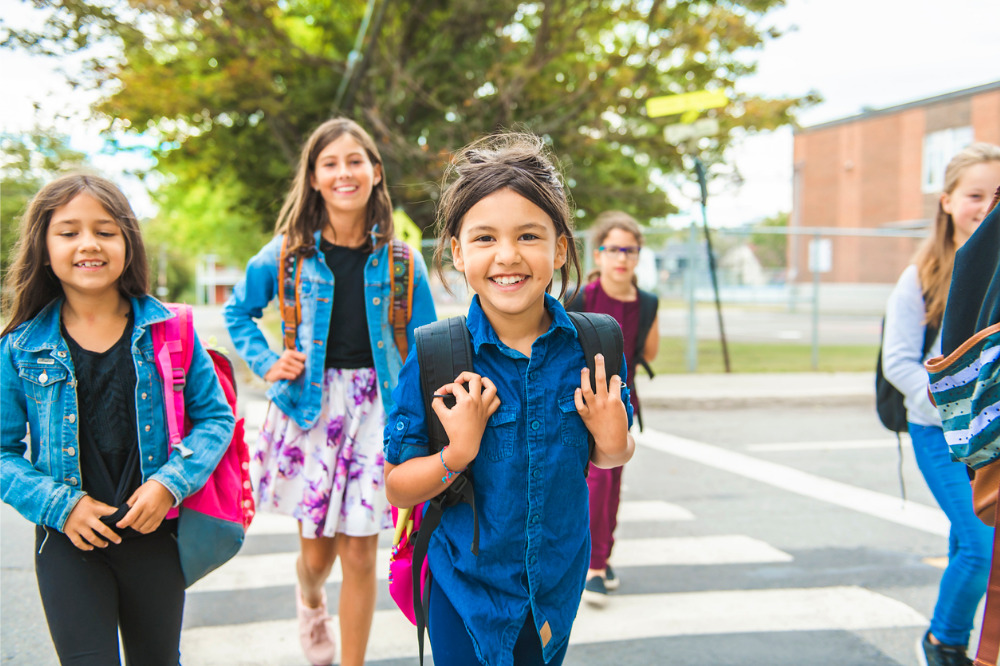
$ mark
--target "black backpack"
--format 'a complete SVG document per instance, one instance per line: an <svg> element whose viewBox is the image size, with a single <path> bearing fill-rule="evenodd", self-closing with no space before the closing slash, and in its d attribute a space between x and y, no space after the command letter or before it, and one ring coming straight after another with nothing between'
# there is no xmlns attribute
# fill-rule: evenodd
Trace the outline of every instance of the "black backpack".
<svg viewBox="0 0 1000 666"><path fill-rule="evenodd" d="M457 316L418 327L415 332L416 351L420 369L420 380L427 420L429 454L438 453L448 442L447 433L431 407L434 391L451 382L463 371L472 369L473 353L465 316ZM422 583L420 579L429 544L431 534L439 522L445 509L462 502L470 504L473 515L473 539L470 550L478 556L478 525L473 488L473 468L471 464L451 485L438 495L425 503L420 526L412 541L413 608L417 626L420 663L423 664L424 632L429 609L427 598L421 598ZM600 353L618 365L623 357L623 339L620 327L611 315L591 313L567 312L577 331L590 373L592 388L596 390L594 355ZM592 457L595 443L593 437L589 436L589 450ZM445 397L445 403L450 409L454 404L454 397ZM590 455L584 473L589 468Z"/></svg>
<svg viewBox="0 0 1000 666"><path fill-rule="evenodd" d="M886 428L897 434L907 432L906 412L903 394L885 378L882 368L882 347L880 343L875 375L876 407L879 419ZM926 356L937 335L937 328L932 326L926 326L922 348L922 357ZM884 327L885 321L883 317L881 329L884 335Z"/></svg>

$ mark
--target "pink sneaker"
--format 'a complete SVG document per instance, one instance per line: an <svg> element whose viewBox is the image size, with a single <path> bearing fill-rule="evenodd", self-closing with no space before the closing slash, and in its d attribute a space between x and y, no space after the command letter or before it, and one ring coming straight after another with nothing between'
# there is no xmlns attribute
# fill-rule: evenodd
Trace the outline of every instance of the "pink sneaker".
<svg viewBox="0 0 1000 666"><path fill-rule="evenodd" d="M317 608L309 608L304 604L299 586L296 584L296 601L300 640L303 651L309 662L315 666L329 666L334 663L337 655L335 639L330 624L332 620L327 611L327 602L325 589L322 593L321 605Z"/></svg>

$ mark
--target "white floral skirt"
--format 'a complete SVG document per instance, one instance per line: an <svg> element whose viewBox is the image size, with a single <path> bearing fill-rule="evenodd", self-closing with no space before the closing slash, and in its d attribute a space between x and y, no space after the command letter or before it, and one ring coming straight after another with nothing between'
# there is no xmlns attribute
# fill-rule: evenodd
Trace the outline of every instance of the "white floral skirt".
<svg viewBox="0 0 1000 666"><path fill-rule="evenodd" d="M256 494L257 510L288 515L300 521L305 538L331 537L341 533L351 536L370 536L392 526L390 510L384 491L383 433L385 417L374 369L331 369L324 372L321 414L312 429L303 430L274 404L270 403L250 467Z"/></svg>

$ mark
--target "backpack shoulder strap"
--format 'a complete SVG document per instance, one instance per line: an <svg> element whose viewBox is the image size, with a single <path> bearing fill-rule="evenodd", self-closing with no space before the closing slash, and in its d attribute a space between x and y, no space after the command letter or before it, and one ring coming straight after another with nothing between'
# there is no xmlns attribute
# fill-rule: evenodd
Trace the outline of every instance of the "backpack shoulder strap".
<svg viewBox="0 0 1000 666"><path fill-rule="evenodd" d="M567 312L576 328L590 374L592 390L596 391L595 354L602 353L606 361L606 370L610 375L619 373L624 352L623 335L617 322L611 315L589 312ZM595 445L593 435L588 435L589 444L588 469Z"/></svg>
<svg viewBox="0 0 1000 666"><path fill-rule="evenodd" d="M288 251L288 238L287 233L282 242L279 264L279 309L281 314L283 327L283 340L285 349L296 350L297 327L301 320L301 308L298 296L301 279L301 262L297 253Z"/></svg>
<svg viewBox="0 0 1000 666"><path fill-rule="evenodd" d="M446 384L453 382L460 373L473 367L473 357L471 339L464 316L457 316L421 326L415 331L415 340L420 373L420 382L428 427L429 448L432 453L439 451L448 443L448 437L443 426L431 407L434 391ZM449 407L454 404L454 398L444 400Z"/></svg>
<svg viewBox="0 0 1000 666"><path fill-rule="evenodd" d="M412 256L412 250L408 244L398 239L393 239L388 253L389 263L389 270L392 298L392 305L389 311L389 323L393 326L395 342L401 358L405 360L408 352L407 327L412 315L413 280L414 270Z"/></svg>
<svg viewBox="0 0 1000 666"><path fill-rule="evenodd" d="M155 356L163 387L170 446L175 446L182 441L185 413L185 408L183 391L193 352L193 320L191 306L183 304L165 304L176 315L168 320L154 324L151 328Z"/></svg>

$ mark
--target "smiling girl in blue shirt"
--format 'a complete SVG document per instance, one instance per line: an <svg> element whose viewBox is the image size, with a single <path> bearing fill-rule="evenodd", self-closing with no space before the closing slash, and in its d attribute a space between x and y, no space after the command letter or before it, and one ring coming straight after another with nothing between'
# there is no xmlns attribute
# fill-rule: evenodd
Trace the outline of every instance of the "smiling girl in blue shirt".
<svg viewBox="0 0 1000 666"><path fill-rule="evenodd" d="M149 293L148 265L138 223L124 195L113 183L93 175L67 175L52 182L36 194L24 215L14 261L8 272L4 308L8 320L0 348L2 451L0 455L0 484L3 500L37 525L35 564L39 590L55 649L62 663L102 666L119 663L119 629L129 664L177 664L185 591L176 542L176 519L164 519L171 508L204 485L231 440L235 420L207 355L196 336L184 391L185 409L192 426L180 445L169 451L164 399L149 327L176 316Z"/></svg>
<svg viewBox="0 0 1000 666"><path fill-rule="evenodd" d="M416 357L412 354L402 369L386 428L386 490L391 504L405 508L434 497L467 468L473 475L480 534L478 556L470 553L474 519L467 503L446 509L429 545L428 558L431 576L428 626L435 664L525 665L562 663L584 584L590 552L587 482L588 430L596 439L591 461L599 467L622 466L631 456L635 447L628 430L632 412L623 382L623 359L612 359L621 372L608 378L603 357L596 359L597 392L593 392L577 333L561 304L547 292L558 269L564 286L569 282L569 262L579 271L566 192L538 137L511 133L490 137L462 150L450 174L455 179L442 198L439 210L438 270L445 246L450 246L452 260L475 294L466 320L473 346L473 367L434 393L455 396L457 404L449 410L440 397L431 403L451 442L440 455L428 455L425 414Z"/></svg>

